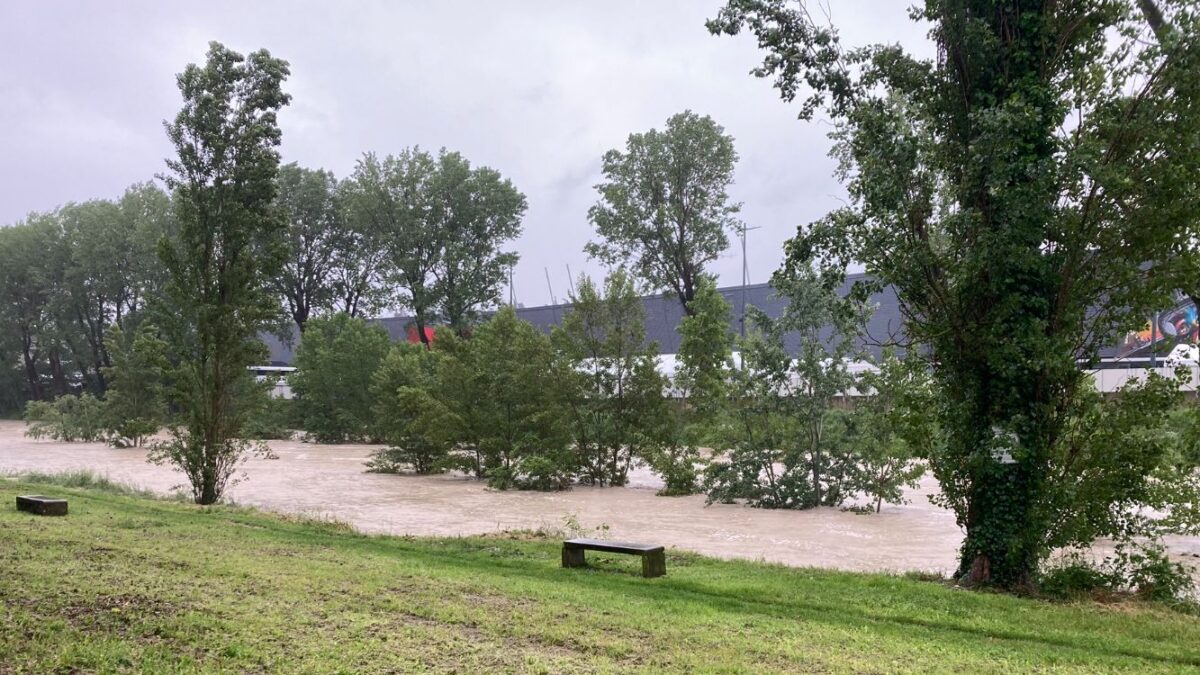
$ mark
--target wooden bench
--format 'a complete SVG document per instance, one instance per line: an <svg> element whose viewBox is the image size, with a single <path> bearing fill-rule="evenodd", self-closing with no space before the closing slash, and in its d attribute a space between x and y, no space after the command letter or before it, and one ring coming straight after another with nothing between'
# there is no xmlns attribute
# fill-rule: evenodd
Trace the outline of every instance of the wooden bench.
<svg viewBox="0 0 1200 675"><path fill-rule="evenodd" d="M16 505L18 510L40 515L55 516L65 516L68 512L68 504L67 500L37 495L24 495L16 497Z"/></svg>
<svg viewBox="0 0 1200 675"><path fill-rule="evenodd" d="M562 552L562 566L566 568L585 566L585 550L638 555L642 556L642 576L649 578L663 576L666 572L664 547L660 545L651 545L619 542L582 538L564 540Z"/></svg>

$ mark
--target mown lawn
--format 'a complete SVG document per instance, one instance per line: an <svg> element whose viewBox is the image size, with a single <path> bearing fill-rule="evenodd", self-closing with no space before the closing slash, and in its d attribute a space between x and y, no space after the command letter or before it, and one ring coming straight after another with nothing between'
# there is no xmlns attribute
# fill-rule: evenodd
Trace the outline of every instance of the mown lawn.
<svg viewBox="0 0 1200 675"><path fill-rule="evenodd" d="M1200 669L1200 619L1151 605L1058 604L957 590L938 584L882 575L863 575L669 555L667 578L641 579L637 558L588 554L594 568L561 570L556 542L482 538L435 540L361 536L334 525L302 522L230 507L204 508L137 497L0 480L0 672L493 672L688 671L711 672L848 672L1179 671ZM37 517L15 511L16 494L51 493L69 497L71 514L65 518Z"/></svg>

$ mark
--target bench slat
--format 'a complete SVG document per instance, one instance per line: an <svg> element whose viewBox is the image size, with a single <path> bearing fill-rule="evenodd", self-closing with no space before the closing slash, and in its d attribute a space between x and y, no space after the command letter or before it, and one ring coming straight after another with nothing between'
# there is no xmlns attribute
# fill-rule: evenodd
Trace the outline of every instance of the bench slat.
<svg viewBox="0 0 1200 675"><path fill-rule="evenodd" d="M664 547L660 545L653 545L582 538L578 538L564 541L564 547L607 552L641 554L652 552L663 551Z"/></svg>

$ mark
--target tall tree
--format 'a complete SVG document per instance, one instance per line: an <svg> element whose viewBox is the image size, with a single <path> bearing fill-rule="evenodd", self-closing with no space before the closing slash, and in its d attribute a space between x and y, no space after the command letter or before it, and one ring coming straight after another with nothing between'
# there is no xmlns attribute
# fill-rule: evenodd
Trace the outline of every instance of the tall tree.
<svg viewBox="0 0 1200 675"><path fill-rule="evenodd" d="M382 159L369 152L360 160L347 186L349 202L353 219L363 223L383 241L389 256L389 281L403 289L406 295L401 301L412 312L420 340L428 346L426 330L439 299L434 282L433 271L442 254L444 231L431 226L432 214L439 209L434 188L438 170L436 160L428 153L415 148Z"/></svg>
<svg viewBox="0 0 1200 675"><path fill-rule="evenodd" d="M918 60L894 45L842 51L834 28L816 25L804 7L779 0L731 0L708 27L715 33L752 32L769 55L754 74L773 77L784 100L803 96L802 118L822 108L836 123L836 149L852 203L797 234L788 255L840 268L858 260L872 277L869 286L894 285L912 338L928 346L941 401L940 418L948 443L931 457L931 466L965 533L958 574L965 583L1014 587L1031 583L1039 564L1056 543L1052 535L1068 501L1070 453L1061 447L1078 397L1086 389L1077 363L1090 361L1120 331L1136 328L1183 284L1178 272L1195 269L1196 247L1185 244L1200 203L1200 19L1193 1L1074 0L1066 2L967 0L926 0L912 15L931 24L939 58Z"/></svg>
<svg viewBox="0 0 1200 675"><path fill-rule="evenodd" d="M48 399L47 368L45 360L52 349L50 302L54 291L55 275L48 265L48 254L57 250L58 228L50 215L32 214L26 221L10 227L0 228L0 314L16 334L21 358L21 363L31 397L36 400Z"/></svg>
<svg viewBox="0 0 1200 675"><path fill-rule="evenodd" d="M290 317L302 334L310 317L317 313L330 311L334 303L334 273L342 250L353 242L344 226L343 214L338 201L338 183L331 172L307 169L292 163L280 167L278 205L287 224L285 243L286 253L281 273L272 283Z"/></svg>
<svg viewBox="0 0 1200 675"><path fill-rule="evenodd" d="M587 244L587 254L609 264L626 264L648 289L674 292L688 314L703 268L729 246L727 232L738 224L736 217L741 205L731 201L728 192L737 158L733 140L712 118L687 111L670 117L663 132L656 129L630 135L624 152L613 149L604 154L602 169L605 180L596 186L601 198L589 211L589 218L601 240Z"/></svg>
<svg viewBox="0 0 1200 675"><path fill-rule="evenodd" d="M473 168L461 154L442 150L437 157L416 147L381 160L371 153L363 157L345 188L351 217L384 240L389 252L390 280L404 290L402 303L412 312L420 340L428 345L427 325L439 317L461 335L478 317L479 310L496 304L507 269L516 262L517 254L500 250L503 244L519 235L521 218L526 208L525 197L496 171L486 167Z"/></svg>
<svg viewBox="0 0 1200 675"><path fill-rule="evenodd" d="M165 337L180 361L175 376L177 401L182 409L182 426L172 430L172 440L157 446L153 458L180 468L188 476L196 503L211 504L219 498L250 445L239 437L251 405L247 397L261 394L247 368L262 357L264 348L257 335L278 315L279 301L271 292L267 281L278 275L282 262L282 235L286 226L274 206L280 135L276 112L290 100L281 87L289 72L287 63L262 50L243 56L215 42L210 44L205 65L190 64L176 79L185 103L173 122L166 124L167 133L179 156L168 161L167 185L173 190L177 233L159 244L159 257L169 276L160 321Z"/></svg>
<svg viewBox="0 0 1200 675"><path fill-rule="evenodd" d="M438 158L438 173L434 184L437 206L433 212L434 220L427 226L444 231L442 239L443 251L432 270L435 280L435 292L440 301L440 316L458 335L464 335L471 324L479 319L479 310L495 306L499 300L501 287L509 270L518 260L517 253L500 250L502 245L520 235L522 217L527 207L525 196L497 171L487 167L473 168L460 153L443 151Z"/></svg>
<svg viewBox="0 0 1200 675"><path fill-rule="evenodd" d="M382 223L371 217L370 193L362 189L361 183L352 178L341 183L338 189L338 199L342 212L343 231L341 245L336 247L330 270L330 279L334 309L357 318L372 318L396 299L387 282L392 268L388 233L382 228Z"/></svg>

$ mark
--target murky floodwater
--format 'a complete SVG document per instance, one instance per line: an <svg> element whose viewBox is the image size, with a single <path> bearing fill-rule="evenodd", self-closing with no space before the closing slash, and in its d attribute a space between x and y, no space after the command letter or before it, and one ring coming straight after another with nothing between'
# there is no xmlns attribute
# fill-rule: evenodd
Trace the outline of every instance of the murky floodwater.
<svg viewBox="0 0 1200 675"><path fill-rule="evenodd" d="M365 532L422 535L470 535L509 529L561 528L570 516L587 529L608 525L608 538L658 543L720 557L759 559L791 565L830 567L852 570L904 570L951 571L962 536L950 512L931 505L926 497L937 488L931 478L910 494L908 505L885 505L881 514L862 515L830 508L801 511L770 511L734 505L705 505L703 496L657 497L658 480L647 471L635 471L629 488L577 488L559 493L503 492L490 490L480 481L448 475L426 477L364 473L364 462L374 445L318 445L292 441L271 441L270 446L279 459L250 459L244 466L245 481L231 489L228 497L238 503L278 511L336 518ZM181 473L145 462L145 450L111 448L101 444L63 443L25 438L23 423L0 421L0 473L89 469L110 479L165 493L185 482ZM1170 541L1173 553L1200 554L1200 538L1180 538Z"/></svg>

